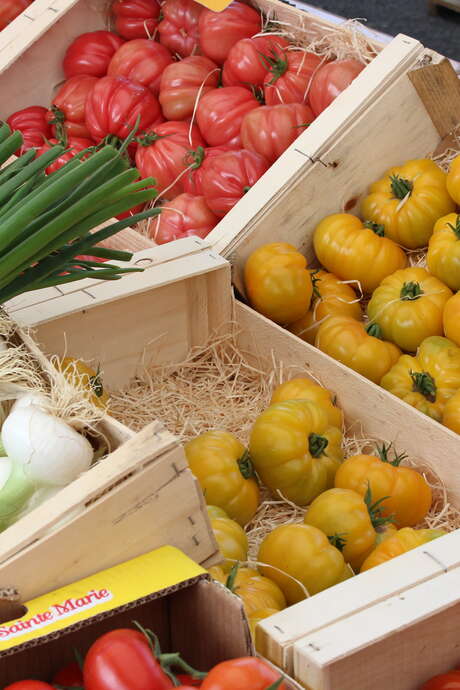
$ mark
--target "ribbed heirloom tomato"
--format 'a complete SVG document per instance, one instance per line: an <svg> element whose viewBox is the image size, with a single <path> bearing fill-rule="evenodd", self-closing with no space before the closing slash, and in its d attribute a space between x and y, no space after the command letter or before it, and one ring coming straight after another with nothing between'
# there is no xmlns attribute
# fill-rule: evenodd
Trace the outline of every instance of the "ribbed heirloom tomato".
<svg viewBox="0 0 460 690"><path fill-rule="evenodd" d="M280 673L271 667L262 660L255 657L243 657L245 658L234 659L220 663L211 670L201 684L201 690L267 690L278 681L280 680ZM287 690L286 684L282 683L277 687L277 690Z"/></svg>
<svg viewBox="0 0 460 690"><path fill-rule="evenodd" d="M198 95L203 96L218 85L220 69L209 59L203 56L189 56L164 68L161 78L159 99L165 118L172 120L183 120L192 116Z"/></svg>
<svg viewBox="0 0 460 690"><path fill-rule="evenodd" d="M205 8L194 0L166 0L162 5L162 12L163 18L158 27L160 38L160 42L167 47L174 53L183 58L199 53L199 27L198 29L199 17Z"/></svg>
<svg viewBox="0 0 460 690"><path fill-rule="evenodd" d="M283 37L269 34L241 39L231 48L223 67L222 82L224 86L231 86L262 87L270 65L269 59L281 58L289 44Z"/></svg>
<svg viewBox="0 0 460 690"><path fill-rule="evenodd" d="M313 75L325 59L314 54L302 50L286 52L281 56L274 59L270 69L264 80L264 87L265 101L267 105L294 103L308 103L309 89Z"/></svg>
<svg viewBox="0 0 460 690"><path fill-rule="evenodd" d="M460 434L460 388L446 403L443 410L442 423L447 427L458 434Z"/></svg>
<svg viewBox="0 0 460 690"><path fill-rule="evenodd" d="M316 117L331 104L341 92L345 90L360 72L364 69L365 65L356 60L350 59L336 60L322 65L314 75L309 92L309 102Z"/></svg>
<svg viewBox="0 0 460 690"><path fill-rule="evenodd" d="M88 148L94 146L94 142L90 139L77 137L68 137L66 143L66 151L50 165L46 169L46 173L50 174L58 170L70 160L83 151ZM52 147L60 143L57 139L51 138L37 150L37 157L47 151Z"/></svg>
<svg viewBox="0 0 460 690"><path fill-rule="evenodd" d="M434 226L433 234L429 241L427 256L427 265L430 272L448 286L451 290L460 290L460 214L452 213L439 219Z"/></svg>
<svg viewBox="0 0 460 690"><path fill-rule="evenodd" d="M198 147L196 151L192 151L188 154L187 161L188 165L191 166L183 178L183 182L185 191L191 194L200 196L204 194L203 185L203 176L205 168L204 164L207 160L228 152L234 150L229 146L206 147L208 148Z"/></svg>
<svg viewBox="0 0 460 690"><path fill-rule="evenodd" d="M142 177L154 176L160 196L164 195L167 199L172 199L183 192L183 179L188 165L187 160L188 152L196 149L200 146L204 146L204 142L197 127L193 126L191 130L188 123L181 121L171 121L149 128L146 132L144 143L139 145L136 154L136 165Z"/></svg>
<svg viewBox="0 0 460 690"><path fill-rule="evenodd" d="M236 86L210 90L200 101L197 110L197 122L201 132L210 146L229 145L236 149L241 148L241 141L240 130L245 115L250 111L261 106L252 93L243 87Z"/></svg>
<svg viewBox="0 0 460 690"><path fill-rule="evenodd" d="M63 63L64 74L67 80L76 75L91 75L97 77L102 77L106 75L108 66L112 57L116 51L125 41L113 32L101 30L82 34L75 39L67 49Z"/></svg>
<svg viewBox="0 0 460 690"><path fill-rule="evenodd" d="M140 119L138 128L141 132L151 125L162 120L160 105L151 91L145 87L122 77L116 77L106 76L98 81L87 98L85 115L88 128L95 141L99 141L108 135L114 135L122 139L126 138L135 126L138 116Z"/></svg>
<svg viewBox="0 0 460 690"><path fill-rule="evenodd" d="M152 36L157 26L160 13L160 3L156 0L116 0L111 7L112 12L115 17L115 28L118 34L123 37L130 40L138 38L146 38Z"/></svg>
<svg viewBox="0 0 460 690"><path fill-rule="evenodd" d="M309 401L322 408L327 415L331 426L335 426L341 428L343 423L343 415L342 410L335 405L332 400L330 391L324 388L310 379L304 378L293 378L280 385L274 390L271 398L270 405L280 402L284 402L290 400L297 400L301 399Z"/></svg>
<svg viewBox="0 0 460 690"><path fill-rule="evenodd" d="M167 203L162 205L162 210L157 219L152 220L149 230L149 236L158 244L162 244L185 237L194 236L203 238L207 236L220 219L207 207L204 197L196 196L186 193L182 193Z"/></svg>
<svg viewBox="0 0 460 690"><path fill-rule="evenodd" d="M206 9L201 13L199 21L199 32L201 52L219 64L223 63L227 58L231 48L241 39L251 37L260 32L262 28L262 17L257 11L249 6L235 0L223 12L216 12Z"/></svg>
<svg viewBox="0 0 460 690"><path fill-rule="evenodd" d="M255 109L246 114L243 120L241 128L241 140L244 148L260 154L272 165L279 157L313 120L314 116L309 106L296 103L283 105L265 106Z"/></svg>
<svg viewBox="0 0 460 690"><path fill-rule="evenodd" d="M0 31L2 30L20 14L31 4L32 0L2 0L0 7Z"/></svg>
<svg viewBox="0 0 460 690"><path fill-rule="evenodd" d="M377 566L413 549L446 534L445 530L437 529L422 529L416 530L409 527L401 528L395 535L390 537L376 547L366 559L361 567L361 572Z"/></svg>
<svg viewBox="0 0 460 690"><path fill-rule="evenodd" d="M202 183L203 193L208 207L219 217L224 217L258 180L266 171L269 167L267 161L257 153L245 150L238 150L210 157L203 163Z"/></svg>
<svg viewBox="0 0 460 690"><path fill-rule="evenodd" d="M172 63L172 56L169 50L159 43L149 39L136 39L127 42L116 51L109 64L107 74L113 77L124 77L149 88L155 95L159 94L162 74L164 69Z"/></svg>
<svg viewBox="0 0 460 690"><path fill-rule="evenodd" d="M449 339L453 341L456 345L460 347L460 292L458 292L448 299L444 306L443 315L443 327L445 336Z"/></svg>
<svg viewBox="0 0 460 690"><path fill-rule="evenodd" d="M52 131L54 136L59 135L63 128L69 136L89 138L91 136L85 121L85 108L87 99L89 94L98 80L98 78L90 75L76 75L65 82L59 89L52 102L52 107L48 114L48 121L52 126Z"/></svg>
<svg viewBox="0 0 460 690"><path fill-rule="evenodd" d="M236 521L229 518L225 511L215 506L207 506L208 517L222 557L230 560L225 560L221 566L223 572L228 572L237 561L246 561L248 549L248 540L246 534L241 526Z"/></svg>
<svg viewBox="0 0 460 690"><path fill-rule="evenodd" d="M16 153L17 156L32 148L39 147L43 145L46 139L52 137L51 128L47 120L47 109L42 106L30 106L11 114L7 121L12 131L20 131L23 136L23 143L20 149Z"/></svg>
<svg viewBox="0 0 460 690"><path fill-rule="evenodd" d="M451 162L448 174L447 175L447 189L450 195L454 201L458 204L460 204L460 154Z"/></svg>

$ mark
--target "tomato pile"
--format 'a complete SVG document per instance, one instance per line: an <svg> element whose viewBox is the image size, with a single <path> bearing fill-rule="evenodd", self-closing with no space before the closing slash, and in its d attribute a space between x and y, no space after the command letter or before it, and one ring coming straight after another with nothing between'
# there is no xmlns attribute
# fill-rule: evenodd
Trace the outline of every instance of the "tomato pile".
<svg viewBox="0 0 460 690"><path fill-rule="evenodd" d="M137 135L127 150L143 178L153 176L165 210L150 227L151 238L159 244L190 235L205 237L302 132L363 69L364 64L354 59L335 60L292 45L283 37L264 28L266 22L258 10L236 0L220 14L206 9L192 0L166 0L161 4L156 0L116 0L112 6L115 31L96 31L80 35L68 46L62 65L65 80L48 106L33 105L11 115L7 122L24 134L23 152L36 146L42 153L57 141L66 145L69 150L49 168L50 173L81 151L106 141L121 143L137 125ZM17 3L30 0L6 0Z"/></svg>
<svg viewBox="0 0 460 690"><path fill-rule="evenodd" d="M34 0L3 0L0 4L0 31L4 29L9 24L25 10Z"/></svg>
<svg viewBox="0 0 460 690"><path fill-rule="evenodd" d="M412 160L386 171L382 178L372 184L361 203L360 217L347 213L337 213L326 217L314 228L313 245L320 269L308 269L305 257L288 243L280 242L262 246L249 257L245 267L245 286L250 303L255 309L293 333L456 432L460 433L460 215L460 155L453 160L447 173L430 159Z"/></svg>
<svg viewBox="0 0 460 690"><path fill-rule="evenodd" d="M204 690L286 690L286 686L279 673L265 662L254 657L243 657L221 662L215 666L207 673L197 671L189 666L177 653L169 654L161 654L156 636L149 632L120 627L101 636L93 643L81 664L75 663L68 665L56 673L50 683L30 679L16 682L8 686L3 690L51 690L74 687L83 690L168 690L176 687L180 690L188 690L198 687Z"/></svg>

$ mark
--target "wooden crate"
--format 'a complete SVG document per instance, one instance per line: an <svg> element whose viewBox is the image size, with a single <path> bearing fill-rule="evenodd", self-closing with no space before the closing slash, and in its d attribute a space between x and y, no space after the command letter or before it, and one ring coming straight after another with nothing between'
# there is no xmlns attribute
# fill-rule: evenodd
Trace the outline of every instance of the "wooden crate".
<svg viewBox="0 0 460 690"><path fill-rule="evenodd" d="M254 219L269 212L275 199L282 199L289 188L305 176L325 150L384 93L391 84L421 60L426 58L427 52L419 42L400 34L386 47L376 41L370 41L378 55L336 101L309 126L260 180L215 228L209 235L210 243L229 257L239 242L244 240L254 227ZM35 0L29 12L15 21L15 28L0 43L0 92L9 95L0 105L0 119L27 105L48 105L57 86L64 78L61 68L62 59L68 45L80 33L109 27L110 21L106 0ZM253 0L253 4L271 16L298 27L303 36L315 38L332 29L338 31L335 25L279 0ZM144 246L154 246L154 243L144 240ZM290 223L286 223L285 230L290 234Z"/></svg>
<svg viewBox="0 0 460 690"><path fill-rule="evenodd" d="M47 300L45 295L32 307L16 306L13 312L18 320L36 328L36 336L46 352L61 353L66 346L70 354L91 358L97 356L109 375L108 386L123 384L155 355L155 362L179 362L193 345L204 344L213 330L233 320L238 330L238 344L251 363L270 371L274 357L300 373L311 373L336 395L348 423L359 422L366 437L395 442L399 448L433 466L449 489L451 501L460 508L460 476L451 470L457 461L459 446L458 436L330 358L231 297L229 264L202 241L194 239L196 252L172 259L173 246L169 247L169 260L162 264L153 263L140 277L129 276L116 285L116 294L104 284L93 281L82 289ZM460 530L375 569L338 585L271 617L259 625L258 642L262 653L289 673L293 668L293 644L304 636L400 594L424 582L443 577L445 571L460 567ZM115 323L127 323L127 333L115 341L111 329ZM148 250L142 253L145 262Z"/></svg>

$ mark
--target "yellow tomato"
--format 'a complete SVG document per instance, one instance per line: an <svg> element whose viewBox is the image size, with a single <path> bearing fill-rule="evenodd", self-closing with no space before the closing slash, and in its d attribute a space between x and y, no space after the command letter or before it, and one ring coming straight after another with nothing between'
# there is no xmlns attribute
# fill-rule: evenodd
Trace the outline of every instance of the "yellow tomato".
<svg viewBox="0 0 460 690"><path fill-rule="evenodd" d="M460 346L460 292L458 292L446 301L444 308L443 315L443 327L445 336L459 346Z"/></svg>
<svg viewBox="0 0 460 690"><path fill-rule="evenodd" d="M332 400L330 391L324 388L310 379L304 378L294 378L280 385L274 391L269 405L285 401L302 399L310 401L320 407L327 413L330 425L341 428L343 423L343 414L341 409L336 406Z"/></svg>
<svg viewBox="0 0 460 690"><path fill-rule="evenodd" d="M229 571L236 561L247 561L248 544L248 540L245 532L239 524L225 515L223 516L216 515L216 511L221 510L213 506L209 506L208 511L214 535L218 544L220 552L225 560L222 567L224 571Z"/></svg>
<svg viewBox="0 0 460 690"><path fill-rule="evenodd" d="M327 413L320 407L306 400L292 400L272 405L257 418L251 432L249 447L252 460L259 476L265 485L274 491L279 490L289 500L299 505L306 505L321 492L333 486L335 473L343 457L341 446L342 436L340 429L331 425Z"/></svg>
<svg viewBox="0 0 460 690"><path fill-rule="evenodd" d="M87 398L96 406L103 409L107 408L109 401L109 396L104 389L100 372L96 371L80 360L72 358L63 358L56 366L64 375L67 380L76 387L82 390Z"/></svg>
<svg viewBox="0 0 460 690"><path fill-rule="evenodd" d="M348 317L335 316L328 319L320 326L315 343L318 348L333 358L351 368L372 381L378 383L384 374L390 369L400 356L400 351L394 344L380 339L378 327L367 328L364 324Z"/></svg>
<svg viewBox="0 0 460 690"><path fill-rule="evenodd" d="M301 524L289 524L277 527L265 537L259 549L258 560L265 565L261 566L262 572L276 582L285 595L287 603L291 605L304 599L306 595L302 588L295 580L301 582L311 596L352 576L352 574L339 550L330 544L325 534L320 530L309 525Z"/></svg>
<svg viewBox="0 0 460 690"><path fill-rule="evenodd" d="M460 434L460 389L447 401L443 409L442 422L445 426L459 434Z"/></svg>
<svg viewBox="0 0 460 690"><path fill-rule="evenodd" d="M404 165L391 168L385 172L382 178L370 186L369 195L364 198L361 207L361 216L367 220L384 226L386 236L402 246L412 249L426 246L432 233L435 222L442 216L455 211L455 205L449 195L446 186L446 175L432 160L420 159L408 161Z"/></svg>
<svg viewBox="0 0 460 690"><path fill-rule="evenodd" d="M336 547L340 549L346 562L357 572L366 558L375 546L377 535L375 529L381 522L380 512L371 502L369 494L365 498L351 489L333 488L321 494L311 503L304 517L304 522L321 530Z"/></svg>
<svg viewBox="0 0 460 690"><path fill-rule="evenodd" d="M447 189L450 195L454 201L458 204L460 204L460 154L451 162L449 171L447 175Z"/></svg>
<svg viewBox="0 0 460 690"><path fill-rule="evenodd" d="M451 341L443 337L433 336L423 341L418 350L416 356L402 355L396 363L381 380L381 386L417 409L436 420L441 421L443 410L446 403L460 387L460 349Z"/></svg>
<svg viewBox="0 0 460 690"><path fill-rule="evenodd" d="M377 546L384 541L389 538L393 536L397 533L398 529L395 525L391 523L387 523L376 528L376 537L375 546Z"/></svg>
<svg viewBox="0 0 460 690"><path fill-rule="evenodd" d="M219 582L224 585L226 584L228 577L228 572L227 574L221 566L213 566L208 569L208 573L210 574L213 579Z"/></svg>
<svg viewBox="0 0 460 690"><path fill-rule="evenodd" d="M427 256L427 263L429 271L452 290L460 290L460 215L453 213L439 219L434 226L434 230L429 242Z"/></svg>
<svg viewBox="0 0 460 690"><path fill-rule="evenodd" d="M253 470L245 448L233 435L227 432L217 430L204 433L185 444L185 451L190 468L198 480L208 504L220 507L233 519L243 526L251 520L255 513L259 503L260 496L257 482L253 477Z"/></svg>
<svg viewBox="0 0 460 690"><path fill-rule="evenodd" d="M377 566L413 549L446 534L445 530L437 529L422 529L416 530L409 527L402 528L393 536L378 545L371 553L364 562L361 568L362 572Z"/></svg>
<svg viewBox="0 0 460 690"><path fill-rule="evenodd" d="M361 319L362 313L357 295L351 287L331 273L320 270L312 271L313 295L311 307L305 316L289 325L288 330L310 344L314 344L316 334L320 324L331 315L344 315L357 319Z"/></svg>
<svg viewBox="0 0 460 690"><path fill-rule="evenodd" d="M346 459L338 469L335 479L335 487L352 490L364 497L369 488L374 501L382 500L380 511L386 517L393 516L396 524L400 527L413 526L421 522L429 511L432 501L432 492L423 475L411 468L399 465L405 455L395 455L395 459L391 462L388 456L389 446L384 445L378 449L379 457L365 454L352 456Z"/></svg>
<svg viewBox="0 0 460 690"><path fill-rule="evenodd" d="M305 257L290 244L280 242L265 245L254 251L247 260L244 271L244 277L246 290L250 303L257 311L279 324L288 324L304 316L309 309L313 288Z"/></svg>
<svg viewBox="0 0 460 690"><path fill-rule="evenodd" d="M286 601L283 593L279 586L271 578L261 575L257 570L249 568L238 568L234 581L229 583L231 590L241 598L243 602L246 614L249 618L255 612L261 609L267 608L274 609L278 611L286 608Z"/></svg>
<svg viewBox="0 0 460 690"><path fill-rule="evenodd" d="M353 215L345 213L341 213L328 216L321 221L314 231L314 247L316 255L320 263L337 276L346 280L358 280L364 293L371 293L385 277L407 265L407 257L401 248L385 235L385 226L372 223L364 224L360 219Z"/></svg>
<svg viewBox="0 0 460 690"><path fill-rule="evenodd" d="M449 288L422 268L408 268L396 272L386 278L374 292L367 308L369 319L380 327L383 338L392 342L405 351L414 352L423 340L429 336L442 335L443 331L442 319L444 306L452 293Z"/></svg>

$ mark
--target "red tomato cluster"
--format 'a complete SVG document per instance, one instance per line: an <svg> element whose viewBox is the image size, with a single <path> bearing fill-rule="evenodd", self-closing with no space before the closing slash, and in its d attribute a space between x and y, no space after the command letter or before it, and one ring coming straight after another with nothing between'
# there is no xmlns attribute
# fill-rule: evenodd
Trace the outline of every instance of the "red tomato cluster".
<svg viewBox="0 0 460 690"><path fill-rule="evenodd" d="M63 62L65 81L55 95L50 107L34 106L13 114L8 121L11 127L22 130L24 137L23 151L36 146L41 153L57 141L65 144L69 150L47 170L55 171L67 160L86 148L104 141L122 142L138 124L137 134L128 151L142 178L153 176L165 210L151 225L151 236L158 244L192 235L205 237L329 103L344 89L363 68L363 64L353 60L330 61L292 45L280 35L263 31L263 19L259 11L236 0L224 12L216 13L191 0L166 0L160 5L159 0L115 0L112 6L116 32L96 31L78 36L67 49Z"/></svg>
<svg viewBox="0 0 460 690"><path fill-rule="evenodd" d="M81 668L76 664L72 664L59 671L53 678L50 684L35 680L26 680L15 682L3 690L53 690L57 687L79 687L85 690L170 690L175 687L179 690L192 690L197 687L205 690L286 690L285 684L281 681L279 673L262 660L254 657L244 657L222 662L213 667L208 673L191 673L192 669L180 659L178 655L155 655L152 651L152 646L146 634L130 629L117 629L103 635L95 641L89 650ZM176 673L176 669L179 665L187 667L190 673ZM176 685L171 676L173 675L181 685ZM177 664L170 658L177 657Z"/></svg>

